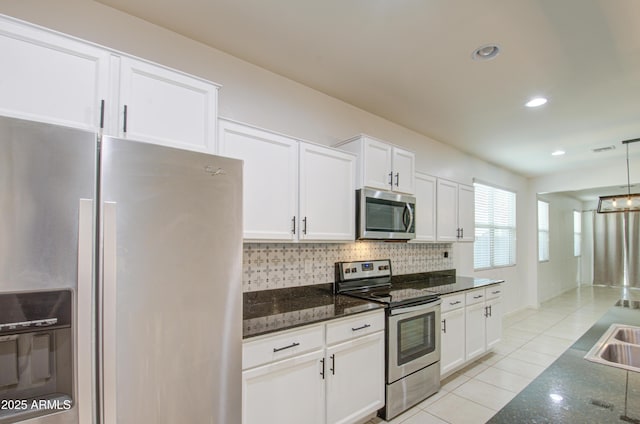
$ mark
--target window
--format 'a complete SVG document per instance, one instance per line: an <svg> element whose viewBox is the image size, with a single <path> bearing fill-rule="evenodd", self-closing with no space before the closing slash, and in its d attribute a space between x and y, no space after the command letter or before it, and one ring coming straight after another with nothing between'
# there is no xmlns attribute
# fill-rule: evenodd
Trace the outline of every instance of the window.
<svg viewBox="0 0 640 424"><path fill-rule="evenodd" d="M581 256L581 212L577 211L573 211L574 241L574 256L577 257Z"/></svg>
<svg viewBox="0 0 640 424"><path fill-rule="evenodd" d="M474 183L475 195L475 232L474 255L474 269L483 269L515 265L516 251L516 193L482 184Z"/></svg>
<svg viewBox="0 0 640 424"><path fill-rule="evenodd" d="M538 200L538 258L539 261L549 261L549 203L544 201Z"/></svg>

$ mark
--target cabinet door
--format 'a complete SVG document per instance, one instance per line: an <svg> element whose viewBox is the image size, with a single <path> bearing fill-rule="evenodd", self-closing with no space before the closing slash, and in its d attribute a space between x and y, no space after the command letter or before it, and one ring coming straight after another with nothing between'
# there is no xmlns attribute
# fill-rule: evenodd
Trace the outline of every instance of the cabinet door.
<svg viewBox="0 0 640 424"><path fill-rule="evenodd" d="M393 186L391 190L409 194L414 194L416 189L415 184L415 153L395 147L392 147L392 154Z"/></svg>
<svg viewBox="0 0 640 424"><path fill-rule="evenodd" d="M185 149L214 153L217 119L217 85L165 68L127 57L122 57L121 62L119 111L118 128L113 133L119 136Z"/></svg>
<svg viewBox="0 0 640 424"><path fill-rule="evenodd" d="M465 308L465 319L466 335L465 342L466 362L484 353L486 349L485 344L486 339L485 318L485 302L479 302Z"/></svg>
<svg viewBox="0 0 640 424"><path fill-rule="evenodd" d="M486 349L488 350L494 347L498 343L500 342L502 333L502 305L501 296L487 301L486 305L488 309L488 315L486 319Z"/></svg>
<svg viewBox="0 0 640 424"><path fill-rule="evenodd" d="M475 206L474 187L460 184L458 186L458 226L460 229L461 236L458 241L471 242L475 241L475 213L474 215Z"/></svg>
<svg viewBox="0 0 640 424"><path fill-rule="evenodd" d="M297 161L298 141L289 138L229 121L220 120L220 133L219 142L221 155L243 160L243 222L245 239L266 240L294 240L299 229L296 224L298 199L297 194L297 182L298 178Z"/></svg>
<svg viewBox="0 0 640 424"><path fill-rule="evenodd" d="M385 397L384 390L385 386L384 363L384 332L379 332L347 342L327 348L326 359L327 409L327 424L351 423L363 418L384 406Z"/></svg>
<svg viewBox="0 0 640 424"><path fill-rule="evenodd" d="M460 308L442 314L441 318L442 324L441 351L441 375L445 375L465 362L465 308Z"/></svg>
<svg viewBox="0 0 640 424"><path fill-rule="evenodd" d="M415 185L416 209L415 214L416 236L415 241L427 241L429 242L436 241L436 178L426 174L420 173L416 173L415 178Z"/></svg>
<svg viewBox="0 0 640 424"><path fill-rule="evenodd" d="M437 240L451 242L458 240L457 235L458 226L457 224L458 204L457 183L445 180L437 179L437 212L436 216L437 224Z"/></svg>
<svg viewBox="0 0 640 424"><path fill-rule="evenodd" d="M383 190L391 190L392 146L366 137L363 140L363 157L362 161L363 183L364 186Z"/></svg>
<svg viewBox="0 0 640 424"><path fill-rule="evenodd" d="M0 50L2 54L2 64L0 68L0 114L7 116L67 126L89 130L95 130L100 127L101 101L106 98L109 80L109 52L100 48L7 19L3 18L0 21Z"/></svg>
<svg viewBox="0 0 640 424"><path fill-rule="evenodd" d="M355 157L349 154L331 149L306 143L300 143L300 239L309 240L355 240Z"/></svg>
<svg viewBox="0 0 640 424"><path fill-rule="evenodd" d="M290 424L310 423L323 424L325 416L325 384L321 374L324 351L321 350L245 371L242 375L242 424L263 424L267 423Z"/></svg>

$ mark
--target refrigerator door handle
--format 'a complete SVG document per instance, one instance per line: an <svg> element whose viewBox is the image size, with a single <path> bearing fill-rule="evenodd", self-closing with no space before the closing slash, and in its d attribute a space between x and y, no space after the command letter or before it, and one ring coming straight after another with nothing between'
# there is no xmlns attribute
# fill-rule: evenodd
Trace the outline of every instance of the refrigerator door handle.
<svg viewBox="0 0 640 424"><path fill-rule="evenodd" d="M88 423L95 422L93 408L95 396L95 383L92 376L93 370L92 365L95 354L92 335L95 322L93 318L94 311L92 307L94 303L92 287L93 283L93 230L94 201L90 199L79 199L78 229L78 285L76 302L77 306L77 361L78 385L76 392L79 419L80 423Z"/></svg>
<svg viewBox="0 0 640 424"><path fill-rule="evenodd" d="M116 385L116 331L117 327L116 308L117 291L116 282L116 248L117 244L116 235L116 202L103 202L103 215L102 274L102 308L100 327L102 331L102 339L101 354L103 389L102 397L103 403L102 415L104 419L103 424L117 424Z"/></svg>

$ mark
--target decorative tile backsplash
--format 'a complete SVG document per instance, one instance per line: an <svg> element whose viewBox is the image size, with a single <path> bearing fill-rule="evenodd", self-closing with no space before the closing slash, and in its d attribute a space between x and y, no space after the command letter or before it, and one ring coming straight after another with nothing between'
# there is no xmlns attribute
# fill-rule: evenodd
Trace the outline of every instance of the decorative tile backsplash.
<svg viewBox="0 0 640 424"><path fill-rule="evenodd" d="M443 270L453 268L452 245L448 243L440 244L424 244L369 242L356 242L347 244L303 243L294 244L274 243L245 243L243 250L243 291L245 292L334 282L336 262L343 261L377 259L390 259L394 275L398 275ZM444 258L446 252L448 252L448 257Z"/></svg>

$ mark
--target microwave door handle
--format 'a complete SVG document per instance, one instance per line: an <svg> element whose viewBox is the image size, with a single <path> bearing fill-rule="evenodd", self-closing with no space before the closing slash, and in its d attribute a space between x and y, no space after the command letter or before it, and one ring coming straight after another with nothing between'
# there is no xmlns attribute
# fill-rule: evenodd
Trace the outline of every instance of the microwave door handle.
<svg viewBox="0 0 640 424"><path fill-rule="evenodd" d="M413 210L412 210L410 202L405 205L405 209L407 213L408 211L409 221L407 225L406 223L406 232L410 232L409 231L413 224L414 218Z"/></svg>

